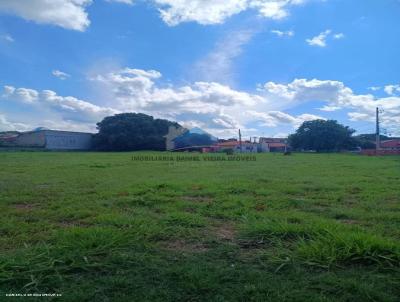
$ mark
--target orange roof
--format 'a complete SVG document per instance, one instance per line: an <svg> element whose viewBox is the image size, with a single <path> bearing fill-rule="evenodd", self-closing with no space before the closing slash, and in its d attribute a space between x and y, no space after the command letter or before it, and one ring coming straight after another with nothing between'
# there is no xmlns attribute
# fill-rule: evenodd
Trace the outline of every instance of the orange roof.
<svg viewBox="0 0 400 302"><path fill-rule="evenodd" d="M217 146L224 147L234 147L240 144L240 142L236 141L228 141L226 142L221 142L216 144Z"/></svg>
<svg viewBox="0 0 400 302"><path fill-rule="evenodd" d="M216 146L223 147L235 147L240 145L240 142L238 141L227 141L225 142L221 142L216 144ZM244 146L253 145L253 143L246 141L242 141L242 145Z"/></svg>

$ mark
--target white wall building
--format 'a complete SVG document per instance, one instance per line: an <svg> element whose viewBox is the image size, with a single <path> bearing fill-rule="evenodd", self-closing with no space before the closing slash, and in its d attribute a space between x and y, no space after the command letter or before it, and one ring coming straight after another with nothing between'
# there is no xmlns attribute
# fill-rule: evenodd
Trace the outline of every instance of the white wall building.
<svg viewBox="0 0 400 302"><path fill-rule="evenodd" d="M6 147L21 148L34 148L52 150L89 150L91 147L93 134L89 133L76 132L52 130L44 129L40 129L33 131L20 133L7 141L2 143L2 146Z"/></svg>

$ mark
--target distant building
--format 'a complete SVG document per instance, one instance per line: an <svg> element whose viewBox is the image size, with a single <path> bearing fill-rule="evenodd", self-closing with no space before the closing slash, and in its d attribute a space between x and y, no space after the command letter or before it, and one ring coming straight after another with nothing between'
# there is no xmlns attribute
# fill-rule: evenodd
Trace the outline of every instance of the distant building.
<svg viewBox="0 0 400 302"><path fill-rule="evenodd" d="M0 147L13 148L45 149L48 150L89 150L91 147L93 134L88 133L53 130L42 128L38 128L33 131L25 132L13 132L8 135L7 134L0 136Z"/></svg>
<svg viewBox="0 0 400 302"><path fill-rule="evenodd" d="M209 153L229 151L236 153L254 153L277 152L283 152L287 151L287 139L283 138L260 138L258 142L254 141L244 140L241 142L235 138L227 139L218 139L211 136L213 143L209 145L200 145L190 146L183 148L175 149L175 140L194 131L192 130L185 130L182 135L177 135L182 131L181 129L171 128L169 134L166 136L167 140L167 150L182 151L199 151L205 153ZM209 134L198 128L195 128L194 133Z"/></svg>
<svg viewBox="0 0 400 302"><path fill-rule="evenodd" d="M171 151L175 149L175 142L174 140L178 137L188 132L188 129L182 127L170 126L169 125L169 130L166 136L164 136L166 140L166 149L167 151Z"/></svg>
<svg viewBox="0 0 400 302"><path fill-rule="evenodd" d="M268 147L270 153L271 152L286 152L287 150L287 144L285 143L266 143Z"/></svg>
<svg viewBox="0 0 400 302"><path fill-rule="evenodd" d="M400 139L394 139L390 140L383 141L380 143L380 147L381 149L390 150L400 150Z"/></svg>
<svg viewBox="0 0 400 302"><path fill-rule="evenodd" d="M259 140L259 142L268 143L285 143L286 145L287 141L287 138L272 138L264 137L260 137Z"/></svg>
<svg viewBox="0 0 400 302"><path fill-rule="evenodd" d="M285 138L272 138L260 137L259 139L259 143L267 145L268 152L283 152L287 151L288 147L287 139Z"/></svg>
<svg viewBox="0 0 400 302"><path fill-rule="evenodd" d="M252 153L269 152L268 146L266 144L262 143L254 143L247 141L243 141L240 145L239 141L230 140L228 141L220 142L215 144L218 150L231 149L235 152L248 153Z"/></svg>
<svg viewBox="0 0 400 302"><path fill-rule="evenodd" d="M204 147L210 147L210 145L218 141L218 139L207 132L197 127L190 129L190 130L183 128L170 127L168 135L164 137L166 137L166 149L176 151L202 151Z"/></svg>
<svg viewBox="0 0 400 302"><path fill-rule="evenodd" d="M230 141L219 142L214 145L217 150L224 150L231 149L235 152L240 152L240 142L236 140L228 140ZM243 144L242 142L242 146L243 148Z"/></svg>

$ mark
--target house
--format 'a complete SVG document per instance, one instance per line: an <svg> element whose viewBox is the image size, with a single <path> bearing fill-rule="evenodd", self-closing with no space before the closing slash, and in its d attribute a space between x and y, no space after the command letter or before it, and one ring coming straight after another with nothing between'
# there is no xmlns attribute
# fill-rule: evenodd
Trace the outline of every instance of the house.
<svg viewBox="0 0 400 302"><path fill-rule="evenodd" d="M246 140L241 142L236 139L222 139L218 140L210 135L212 141L216 141L210 145L199 144L183 148L173 149L168 149L166 150L187 151L199 151L203 153L208 153L221 152L231 150L236 153L252 153L275 152L284 152L287 150L287 146L286 139L278 138L261 138L259 142L254 141L254 142ZM189 133L192 133L193 129L191 130L186 130L182 135L178 136L172 136L170 148L175 145L175 140ZM201 130L195 130L194 133L209 134L205 132Z"/></svg>
<svg viewBox="0 0 400 302"><path fill-rule="evenodd" d="M91 147L93 134L91 133L76 132L66 131L52 130L44 128L38 128L34 130L26 132L15 132L10 135L6 135L0 136L0 147L13 148L43 149L46 150L89 150Z"/></svg>
<svg viewBox="0 0 400 302"><path fill-rule="evenodd" d="M270 143L287 143L287 139L285 138L272 138L264 137L260 137L259 140L259 142Z"/></svg>
<svg viewBox="0 0 400 302"><path fill-rule="evenodd" d="M269 151L270 152L286 152L287 150L287 144L283 143L279 143L277 142L275 143L267 143Z"/></svg>
<svg viewBox="0 0 400 302"><path fill-rule="evenodd" d="M272 138L260 137L259 142L261 143L259 144L264 144L267 146L268 152L286 152L288 148L287 138Z"/></svg>
<svg viewBox="0 0 400 302"><path fill-rule="evenodd" d="M400 152L400 139L394 139L390 140L382 141L380 144L380 148L386 150L399 150Z"/></svg>
<svg viewBox="0 0 400 302"><path fill-rule="evenodd" d="M253 143L248 141L243 141L241 144L239 141L229 140L230 141L219 142L214 145L220 150L228 149L232 149L235 152L247 153L268 152L266 148L262 148L261 144L257 143Z"/></svg>

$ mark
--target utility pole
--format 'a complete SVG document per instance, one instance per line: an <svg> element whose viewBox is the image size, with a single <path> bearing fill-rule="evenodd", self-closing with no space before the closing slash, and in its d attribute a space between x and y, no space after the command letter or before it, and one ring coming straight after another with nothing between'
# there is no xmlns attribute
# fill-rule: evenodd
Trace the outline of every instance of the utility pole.
<svg viewBox="0 0 400 302"><path fill-rule="evenodd" d="M380 130L379 113L379 109L380 108L376 107L376 150L377 152L380 148Z"/></svg>
<svg viewBox="0 0 400 302"><path fill-rule="evenodd" d="M242 140L241 131L239 128L239 139L240 153L242 153Z"/></svg>

